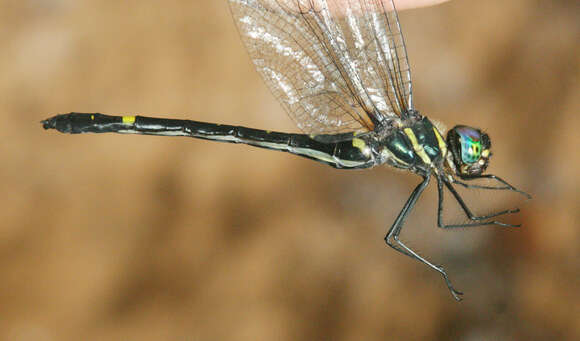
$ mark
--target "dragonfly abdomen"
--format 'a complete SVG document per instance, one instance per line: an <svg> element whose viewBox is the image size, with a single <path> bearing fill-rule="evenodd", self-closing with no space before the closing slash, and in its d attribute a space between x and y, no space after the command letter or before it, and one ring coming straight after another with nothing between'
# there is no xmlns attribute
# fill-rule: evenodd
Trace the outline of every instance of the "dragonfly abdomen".
<svg viewBox="0 0 580 341"><path fill-rule="evenodd" d="M85 133L116 133L167 136L182 136L229 143L240 143L258 147L286 152L311 159L331 166L335 168L348 169L369 168L376 165L375 157L376 153L366 137L353 137L337 142L319 142L309 135L275 132L238 126L218 124L188 120L158 118L139 116L114 116L97 113L70 113L55 116L42 122L45 129L55 129L61 132L74 134ZM330 135L325 138L332 141L334 135ZM338 138L345 134L337 134Z"/></svg>

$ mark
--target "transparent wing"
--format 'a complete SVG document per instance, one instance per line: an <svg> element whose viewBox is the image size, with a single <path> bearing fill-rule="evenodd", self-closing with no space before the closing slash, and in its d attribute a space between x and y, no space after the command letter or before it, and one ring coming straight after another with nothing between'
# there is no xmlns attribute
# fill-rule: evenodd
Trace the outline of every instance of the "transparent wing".
<svg viewBox="0 0 580 341"><path fill-rule="evenodd" d="M404 117L412 107L412 84L405 46L398 19L392 0L229 0L230 7L241 36L257 69L272 92L301 130L309 134L329 134L353 131L369 131Z"/></svg>

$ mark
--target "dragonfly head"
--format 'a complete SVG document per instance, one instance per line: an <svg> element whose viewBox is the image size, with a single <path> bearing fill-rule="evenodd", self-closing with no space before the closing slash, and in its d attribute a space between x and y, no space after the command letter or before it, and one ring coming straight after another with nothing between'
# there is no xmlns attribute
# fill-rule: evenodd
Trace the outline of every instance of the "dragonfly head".
<svg viewBox="0 0 580 341"><path fill-rule="evenodd" d="M491 154L490 148L491 144L489 136L478 129L466 126L457 125L447 133L447 144L452 154L453 161L455 165L457 175L464 177L473 177L481 175L487 168Z"/></svg>

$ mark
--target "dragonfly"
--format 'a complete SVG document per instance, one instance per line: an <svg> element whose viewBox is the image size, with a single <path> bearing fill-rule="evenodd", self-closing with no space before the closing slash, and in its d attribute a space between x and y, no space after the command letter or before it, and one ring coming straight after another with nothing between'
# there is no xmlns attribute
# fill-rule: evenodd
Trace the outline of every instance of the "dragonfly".
<svg viewBox="0 0 580 341"><path fill-rule="evenodd" d="M114 116L97 113L71 113L58 115L41 122L44 128L72 134L87 133L114 133L189 137L222 142L237 143L294 154L340 169L366 169L382 165L406 170L421 177L421 181L412 192L385 236L386 244L395 250L426 265L440 274L453 297L459 301L463 293L454 288L444 268L431 262L409 247L399 238L406 220L432 178L436 179L438 194L437 227L447 229L493 225L505 227L521 226L500 221L500 217L520 212L517 207L485 215L474 215L456 188L516 192L530 199L530 195L516 188L498 176L484 173L492 156L490 136L480 129L464 125L456 125L444 136L434 123L414 107L411 74L405 43L396 9L392 0L228 0L231 12L242 40L256 69L270 90L302 133L286 133L198 121L127 115ZM444 190L448 190L467 218L462 224L446 224L443 218ZM486 179L487 185L477 184L476 179Z"/></svg>

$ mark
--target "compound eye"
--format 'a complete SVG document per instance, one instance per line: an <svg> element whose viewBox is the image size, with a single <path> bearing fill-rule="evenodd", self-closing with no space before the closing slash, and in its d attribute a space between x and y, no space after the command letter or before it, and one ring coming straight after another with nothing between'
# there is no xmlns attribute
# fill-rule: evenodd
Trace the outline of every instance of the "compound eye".
<svg viewBox="0 0 580 341"><path fill-rule="evenodd" d="M468 164L472 164L478 161L481 157L482 149L481 138L481 134L477 130L467 127L456 128L456 132L457 132L460 138L461 150L461 158L463 163Z"/></svg>

